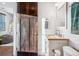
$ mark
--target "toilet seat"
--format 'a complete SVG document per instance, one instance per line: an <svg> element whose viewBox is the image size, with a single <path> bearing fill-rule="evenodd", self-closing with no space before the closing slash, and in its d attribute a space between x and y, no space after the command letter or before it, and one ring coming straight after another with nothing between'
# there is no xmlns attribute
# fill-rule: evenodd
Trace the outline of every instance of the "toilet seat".
<svg viewBox="0 0 79 59"><path fill-rule="evenodd" d="M63 49L64 55L67 56L79 56L79 52L72 48L73 47L68 46L64 46Z"/></svg>

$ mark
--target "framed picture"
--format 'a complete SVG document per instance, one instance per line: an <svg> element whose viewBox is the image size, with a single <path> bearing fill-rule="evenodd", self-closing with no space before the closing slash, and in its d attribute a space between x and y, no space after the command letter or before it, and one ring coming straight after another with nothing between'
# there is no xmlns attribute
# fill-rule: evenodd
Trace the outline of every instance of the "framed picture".
<svg viewBox="0 0 79 59"><path fill-rule="evenodd" d="M78 34L79 36L79 2L76 2L72 4L71 7L71 33L74 34Z"/></svg>

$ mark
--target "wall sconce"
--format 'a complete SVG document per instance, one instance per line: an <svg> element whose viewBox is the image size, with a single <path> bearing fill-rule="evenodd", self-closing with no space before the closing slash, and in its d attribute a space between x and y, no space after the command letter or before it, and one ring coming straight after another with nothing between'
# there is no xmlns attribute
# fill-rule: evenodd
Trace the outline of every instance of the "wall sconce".
<svg viewBox="0 0 79 59"><path fill-rule="evenodd" d="M2 1L2 5L5 5L7 3L3 2Z"/></svg>
<svg viewBox="0 0 79 59"><path fill-rule="evenodd" d="M48 29L48 19L45 19L45 29Z"/></svg>

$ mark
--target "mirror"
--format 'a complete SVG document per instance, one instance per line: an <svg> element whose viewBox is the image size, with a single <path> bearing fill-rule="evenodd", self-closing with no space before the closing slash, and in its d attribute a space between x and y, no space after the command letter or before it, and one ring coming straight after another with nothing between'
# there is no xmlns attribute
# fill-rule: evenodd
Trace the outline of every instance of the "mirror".
<svg viewBox="0 0 79 59"><path fill-rule="evenodd" d="M1 10L0 13L0 45L4 44L8 44L13 42L13 15L12 14L7 12L3 10Z"/></svg>
<svg viewBox="0 0 79 59"><path fill-rule="evenodd" d="M63 37L63 30L66 29L67 29L67 2L64 3L62 2L57 5L55 3L56 11L56 21L57 19L56 24L56 34Z"/></svg>
<svg viewBox="0 0 79 59"><path fill-rule="evenodd" d="M13 54L13 45L14 47L13 42L13 34L14 36L13 29L14 27L13 26L14 20L13 22L14 17L13 10L12 8L4 7L5 6L0 6L0 56L12 56Z"/></svg>
<svg viewBox="0 0 79 59"><path fill-rule="evenodd" d="M56 9L56 12L57 16L56 14L57 22L57 27L66 27L66 3L65 3L60 7L62 8Z"/></svg>

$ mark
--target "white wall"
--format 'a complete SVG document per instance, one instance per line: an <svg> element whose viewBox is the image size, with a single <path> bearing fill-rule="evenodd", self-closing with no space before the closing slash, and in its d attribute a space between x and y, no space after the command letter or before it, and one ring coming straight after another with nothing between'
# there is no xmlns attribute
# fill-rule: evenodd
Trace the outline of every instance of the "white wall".
<svg viewBox="0 0 79 59"><path fill-rule="evenodd" d="M15 12L16 10L17 12L17 8L15 7L17 7L17 3L15 2L5 2L5 5L2 4L2 2L0 2L0 5L5 6L11 8L13 8Z"/></svg>
<svg viewBox="0 0 79 59"><path fill-rule="evenodd" d="M55 25L56 17L56 8L54 7L54 3L50 2L39 2L38 5L38 14L39 28L39 35L38 39L39 37L38 44L38 53L41 54L42 52L42 18L47 18L48 20L48 29L46 30L46 34L55 34L55 29L56 29Z"/></svg>
<svg viewBox="0 0 79 59"><path fill-rule="evenodd" d="M40 22L42 18L47 18L48 20L48 30L46 30L46 34L55 34L55 27L56 15L56 8L54 7L54 3L50 2L39 2L38 5L39 3L38 8L38 15ZM51 25L52 25L52 26L51 27Z"/></svg>
<svg viewBox="0 0 79 59"><path fill-rule="evenodd" d="M73 34L71 32L71 7L70 7L72 3L68 3L68 17L67 15L68 19L68 23L67 21L68 29L66 30L64 30L64 35L65 37L70 39L70 45L75 48L79 50L79 35Z"/></svg>

